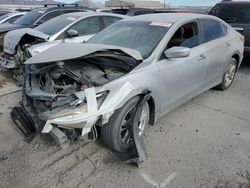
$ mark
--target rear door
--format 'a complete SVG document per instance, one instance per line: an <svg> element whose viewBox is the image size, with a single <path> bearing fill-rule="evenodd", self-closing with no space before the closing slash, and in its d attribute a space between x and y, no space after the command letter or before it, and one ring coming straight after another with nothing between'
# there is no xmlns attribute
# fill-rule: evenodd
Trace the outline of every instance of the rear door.
<svg viewBox="0 0 250 188"><path fill-rule="evenodd" d="M219 21L210 19L201 19L200 22L203 34L202 39L203 46L206 48L208 65L205 79L206 81L206 85L212 85L219 80L222 79L222 74L224 71L225 65L228 60L227 58L228 58L230 54L230 50L229 50L232 44L228 35L228 27Z"/></svg>

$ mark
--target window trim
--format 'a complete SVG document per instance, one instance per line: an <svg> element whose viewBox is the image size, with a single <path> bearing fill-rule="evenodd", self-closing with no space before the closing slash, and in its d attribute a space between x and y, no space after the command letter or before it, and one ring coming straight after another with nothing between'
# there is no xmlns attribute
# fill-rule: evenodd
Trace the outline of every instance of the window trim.
<svg viewBox="0 0 250 188"><path fill-rule="evenodd" d="M214 19L206 18L202 18L200 19L199 20L200 26L202 33L202 37L201 44L206 44L211 42L216 41L223 38L228 36L229 31L229 27L228 29L224 36L222 36L218 38L205 42L205 34L204 29L202 25L202 20L207 20L214 21L218 23L219 23L220 26L222 31L224 31L223 27L222 26L223 23L221 21Z"/></svg>

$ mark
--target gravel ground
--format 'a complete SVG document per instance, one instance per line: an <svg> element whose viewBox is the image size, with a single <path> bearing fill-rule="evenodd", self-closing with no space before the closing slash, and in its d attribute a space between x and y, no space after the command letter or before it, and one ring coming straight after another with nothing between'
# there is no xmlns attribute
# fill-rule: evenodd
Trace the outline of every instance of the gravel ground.
<svg viewBox="0 0 250 188"><path fill-rule="evenodd" d="M14 127L9 115L10 107L17 105L22 95L11 79L0 73L0 187L6 188L19 187L31 188L38 187L58 187L62 188L71 187L99 187L103 188L118 187L186 187L249 188L250 184L250 65L246 63L241 68L231 88L224 92L214 90L210 90L184 105L169 113L154 126L150 128L145 138L146 147L149 157L147 161L139 168L120 162L116 155L106 148L99 142L86 145L82 143L75 143L64 149L59 149L48 136L38 136L29 144L25 143Z"/></svg>

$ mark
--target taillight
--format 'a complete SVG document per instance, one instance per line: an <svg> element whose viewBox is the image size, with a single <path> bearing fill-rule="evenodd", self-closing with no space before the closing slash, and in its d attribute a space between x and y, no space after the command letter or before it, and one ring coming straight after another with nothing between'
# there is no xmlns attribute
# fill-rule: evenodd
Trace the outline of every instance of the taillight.
<svg viewBox="0 0 250 188"><path fill-rule="evenodd" d="M245 41L245 38L242 34L240 37L240 39L243 43L244 45Z"/></svg>

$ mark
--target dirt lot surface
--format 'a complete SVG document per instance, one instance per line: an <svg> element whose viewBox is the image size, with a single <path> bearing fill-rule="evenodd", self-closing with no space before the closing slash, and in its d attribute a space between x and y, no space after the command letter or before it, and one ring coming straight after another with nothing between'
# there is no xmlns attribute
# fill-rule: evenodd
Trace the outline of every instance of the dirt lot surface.
<svg viewBox="0 0 250 188"><path fill-rule="evenodd" d="M38 136L29 144L25 143L15 128L9 116L10 108L18 104L21 94L13 82L9 77L0 73L0 188L20 187L24 188L45 187L62 188L73 187L99 187L104 188L121 187L189 187L250 188L250 64L246 65L242 66L231 88L225 92L210 90L165 116L154 126L150 128L145 138L146 147L149 157L147 161L139 168L120 162L116 155L99 143L91 143L87 145L76 143L65 149L60 149L48 136Z"/></svg>

